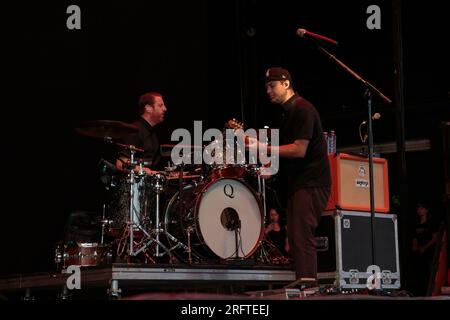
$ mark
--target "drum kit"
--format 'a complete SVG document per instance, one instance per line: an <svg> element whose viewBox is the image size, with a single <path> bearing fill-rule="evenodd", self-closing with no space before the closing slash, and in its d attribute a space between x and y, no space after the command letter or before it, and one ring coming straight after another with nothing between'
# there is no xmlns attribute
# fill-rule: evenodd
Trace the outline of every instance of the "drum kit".
<svg viewBox="0 0 450 320"><path fill-rule="evenodd" d="M143 169L145 165L138 155L144 151L134 146L124 145L114 141L136 132L137 128L130 124L108 120L99 120L85 123L75 130L80 134L91 137L100 138L118 147L123 155L125 150L129 156L129 160L122 170L118 170L112 163L102 159L101 164L109 174L106 186L108 197L104 202L101 220L101 235L99 243L79 243L59 247L56 256L57 263L65 267L71 264L90 266L114 262L173 263L203 264L208 263L251 260L272 264L287 263L289 259L283 259L283 255L265 238L264 226L267 221L265 206L265 181L259 173L258 166L245 164L213 166L180 164L176 166L170 164L163 170L148 175ZM170 150L171 145L162 145L161 149Z"/></svg>

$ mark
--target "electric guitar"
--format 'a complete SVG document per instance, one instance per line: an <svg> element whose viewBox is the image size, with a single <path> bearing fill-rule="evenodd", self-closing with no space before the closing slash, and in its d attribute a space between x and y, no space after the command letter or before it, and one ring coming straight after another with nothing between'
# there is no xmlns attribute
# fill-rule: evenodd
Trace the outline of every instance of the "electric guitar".
<svg viewBox="0 0 450 320"><path fill-rule="evenodd" d="M234 118L230 120L228 120L225 124L225 128L235 130L235 134L236 134L236 130L240 129L244 130L244 124ZM271 175L273 174L268 173L268 171L263 169L271 166L271 163L267 163L267 164L262 166L262 168L265 173L261 175L263 178L267 179L273 176ZM250 139L256 139L256 141L258 141L256 137L252 137L246 136L242 131L241 133L244 138L245 146L249 146L251 142ZM269 130L271 129L266 129Z"/></svg>
<svg viewBox="0 0 450 320"><path fill-rule="evenodd" d="M244 129L244 125L243 123L239 121L234 118L230 120L228 120L225 124L225 128L228 129L233 129L235 130L240 129Z"/></svg>

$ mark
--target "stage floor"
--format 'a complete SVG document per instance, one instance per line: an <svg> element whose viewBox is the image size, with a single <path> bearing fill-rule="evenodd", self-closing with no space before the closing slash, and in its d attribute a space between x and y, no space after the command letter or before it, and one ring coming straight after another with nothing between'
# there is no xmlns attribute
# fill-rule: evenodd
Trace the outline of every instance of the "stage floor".
<svg viewBox="0 0 450 320"><path fill-rule="evenodd" d="M295 281L295 272L286 266L256 266L215 265L187 266L136 264L113 264L108 266L98 267L80 267L79 278L80 289L67 290L67 280L72 282L74 274L62 273L41 273L16 276L0 279L0 293L7 297L9 293L18 294L32 293L33 295L41 293L57 292L74 293L78 296L83 293L89 295L94 292L98 293L102 291L106 298L107 294L124 296L144 292L186 292L225 294L237 293L249 289L270 289L276 287L280 287Z"/></svg>
<svg viewBox="0 0 450 320"><path fill-rule="evenodd" d="M93 267L81 267L79 275L79 288L68 288L68 281L74 274L50 272L0 278L0 300L54 300L58 299L95 300L121 299L128 300L300 300L304 299L319 300L376 300L383 299L406 300L425 299L450 300L450 296L426 297L410 297L398 291L390 294L372 294L361 291L343 294L339 292L323 291L324 287L320 286L315 293L307 290L300 290L296 287L287 289L283 287L295 281L295 272L287 266L257 266L215 265L187 266L136 264L112 264L112 265Z"/></svg>

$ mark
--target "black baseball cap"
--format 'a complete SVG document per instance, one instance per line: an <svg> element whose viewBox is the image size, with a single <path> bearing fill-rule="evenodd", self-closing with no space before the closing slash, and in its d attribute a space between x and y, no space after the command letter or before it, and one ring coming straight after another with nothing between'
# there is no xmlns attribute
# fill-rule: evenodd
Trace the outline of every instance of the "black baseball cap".
<svg viewBox="0 0 450 320"><path fill-rule="evenodd" d="M290 74L289 71L283 68L279 67L272 67L267 70L265 76L265 82L281 80L288 80L292 83L292 79Z"/></svg>

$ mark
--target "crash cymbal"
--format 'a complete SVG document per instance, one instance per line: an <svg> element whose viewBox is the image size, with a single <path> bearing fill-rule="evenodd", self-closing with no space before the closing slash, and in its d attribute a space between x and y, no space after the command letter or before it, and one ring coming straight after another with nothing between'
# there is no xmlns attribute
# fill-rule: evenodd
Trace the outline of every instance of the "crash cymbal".
<svg viewBox="0 0 450 320"><path fill-rule="evenodd" d="M138 128L131 124L118 121L110 120L97 120L93 121L87 121L83 123L74 130L83 135L96 138L108 138L116 139L124 137L128 135L133 134L138 132Z"/></svg>

